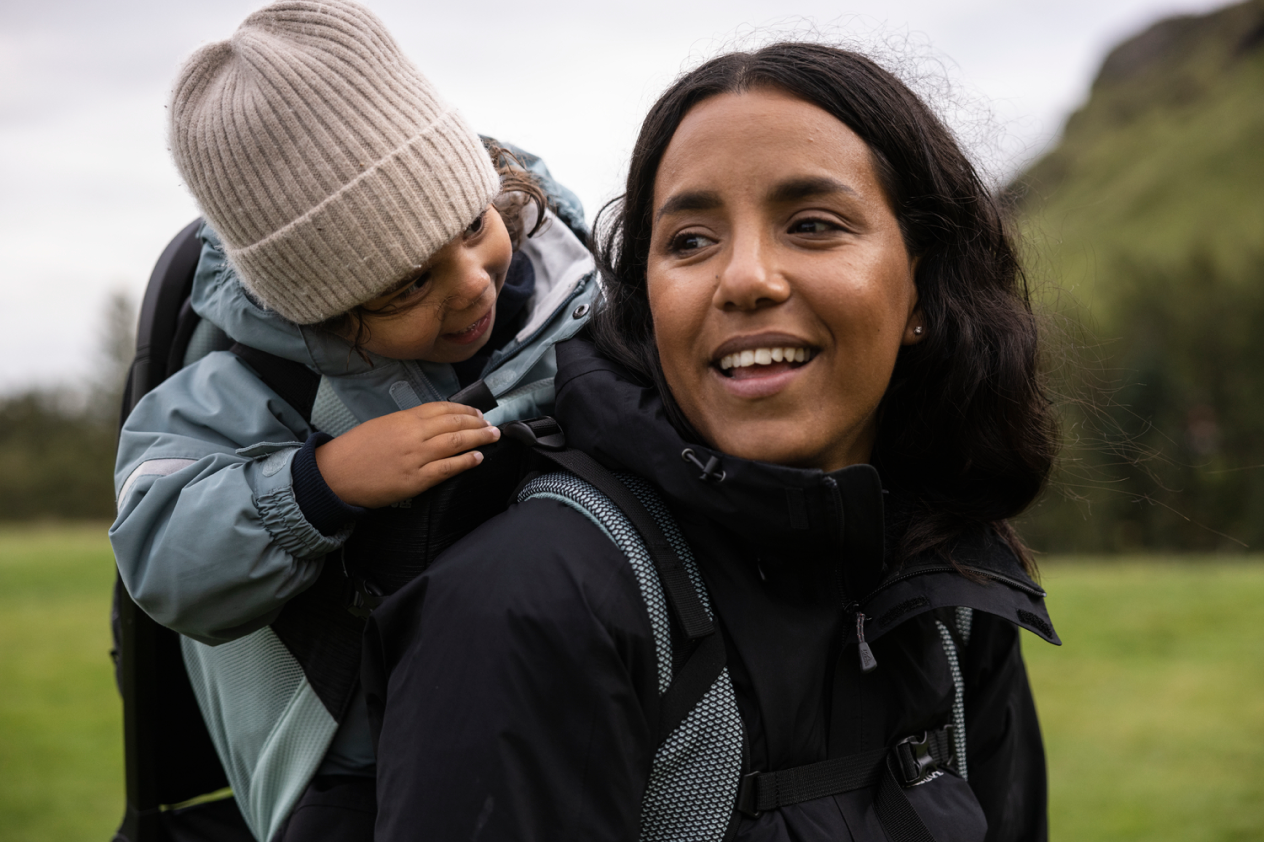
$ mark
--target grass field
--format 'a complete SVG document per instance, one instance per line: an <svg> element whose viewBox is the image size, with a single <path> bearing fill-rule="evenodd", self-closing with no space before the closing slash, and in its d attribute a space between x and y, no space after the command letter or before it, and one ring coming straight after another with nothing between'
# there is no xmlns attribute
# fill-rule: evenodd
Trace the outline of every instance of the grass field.
<svg viewBox="0 0 1264 842"><path fill-rule="evenodd" d="M1264 840L1264 562L1054 559L1043 564L1051 614L1066 645L1059 649L1028 636L1024 644L1049 751L1053 838L1059 842ZM0 528L0 842L107 842L122 813L121 709L113 686L108 621L112 563L104 525Z"/></svg>

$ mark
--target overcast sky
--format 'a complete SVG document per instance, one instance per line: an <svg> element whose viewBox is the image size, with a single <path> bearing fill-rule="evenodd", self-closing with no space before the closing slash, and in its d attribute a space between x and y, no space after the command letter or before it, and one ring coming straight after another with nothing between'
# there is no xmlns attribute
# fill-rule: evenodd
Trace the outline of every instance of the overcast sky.
<svg viewBox="0 0 1264 842"><path fill-rule="evenodd" d="M617 195L635 131L648 105L678 73L729 45L768 37L771 31L817 31L829 39L874 46L879 56L900 59L938 92L934 98L996 178L1013 172L1053 142L1066 115L1084 100L1099 63L1112 45L1164 16L1214 9L1218 0L1065 0L1053 4L1008 0L808 0L796 4L770 0L645 0L630 5L587 2L510 3L494 0L463 3L369 0L412 59L480 131L518 144L544 157L559 180L578 192L591 216L604 201ZM167 91L181 60L201 43L224 39L259 2L232 0L0 0L0 392L82 380L93 367L103 303L110 290L126 289L139 298L154 261L170 237L198 213L169 160L164 134ZM949 79L954 93L945 97L938 79Z"/></svg>

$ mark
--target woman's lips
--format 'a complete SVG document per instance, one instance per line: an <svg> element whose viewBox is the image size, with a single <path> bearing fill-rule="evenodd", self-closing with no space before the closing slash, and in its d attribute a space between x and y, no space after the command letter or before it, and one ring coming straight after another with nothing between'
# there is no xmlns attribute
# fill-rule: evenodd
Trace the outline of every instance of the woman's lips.
<svg viewBox="0 0 1264 842"><path fill-rule="evenodd" d="M811 359L803 363L776 363L729 370L728 374L723 373L715 366L710 367L710 376L719 380L723 388L735 397L753 399L769 397L783 390L806 368L811 365Z"/></svg>
<svg viewBox="0 0 1264 842"><path fill-rule="evenodd" d="M491 325L493 310L489 309L486 313L469 327L459 332L443 334L442 338L448 342L459 345L469 344L478 340L484 335Z"/></svg>

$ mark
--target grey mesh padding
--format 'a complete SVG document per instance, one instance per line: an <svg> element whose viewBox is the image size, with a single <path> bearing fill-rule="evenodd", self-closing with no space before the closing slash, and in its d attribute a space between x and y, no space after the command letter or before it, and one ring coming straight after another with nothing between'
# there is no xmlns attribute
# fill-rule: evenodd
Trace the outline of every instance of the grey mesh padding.
<svg viewBox="0 0 1264 842"><path fill-rule="evenodd" d="M963 646L968 645L971 633L973 616L974 612L972 608L964 606L956 607L956 622L958 634Z"/></svg>
<svg viewBox="0 0 1264 842"><path fill-rule="evenodd" d="M955 754L957 769L963 780L968 780L968 774L966 752L966 738L964 700L964 683L959 664L957 648L950 631L944 623L936 620L936 624L939 630L945 654L948 660L955 692L952 710L954 729ZM961 616L958 612L958 623Z"/></svg>
<svg viewBox="0 0 1264 842"><path fill-rule="evenodd" d="M338 396L327 377L321 376L311 415L311 424L316 429L336 437L359 425L360 421L355 417Z"/></svg>
<svg viewBox="0 0 1264 842"><path fill-rule="evenodd" d="M338 727L307 681L300 666L272 630L266 627L234 641L213 647L182 637L182 651L194 693L240 810L255 837L262 842L272 839L310 781Z"/></svg>
<svg viewBox="0 0 1264 842"><path fill-rule="evenodd" d="M185 351L182 366L187 366L210 353L229 349L234 342L219 327L202 318L195 327Z"/></svg>
<svg viewBox="0 0 1264 842"><path fill-rule="evenodd" d="M649 842L718 842L724 838L735 803L742 766L743 728L731 679L726 668L695 708L657 750L642 805L640 839ZM665 692L671 681L671 644L666 602L650 554L630 521L608 497L586 482L568 473L553 473L536 478L525 486L518 499L544 498L558 500L578 510L601 528L628 558L649 614L658 657L660 693ZM651 486L639 478L621 473L619 477L651 513L680 558L709 614L709 601L692 553L667 509Z"/></svg>

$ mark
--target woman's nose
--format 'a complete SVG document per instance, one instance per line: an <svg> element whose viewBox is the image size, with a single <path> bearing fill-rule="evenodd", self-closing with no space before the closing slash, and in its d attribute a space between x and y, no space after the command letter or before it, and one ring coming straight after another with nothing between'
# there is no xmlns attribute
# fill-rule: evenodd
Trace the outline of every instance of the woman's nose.
<svg viewBox="0 0 1264 842"><path fill-rule="evenodd" d="M754 310L784 302L790 296L790 286L785 277L771 261L772 250L761 236L737 233L732 241L729 258L718 275L714 304L721 309Z"/></svg>

